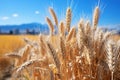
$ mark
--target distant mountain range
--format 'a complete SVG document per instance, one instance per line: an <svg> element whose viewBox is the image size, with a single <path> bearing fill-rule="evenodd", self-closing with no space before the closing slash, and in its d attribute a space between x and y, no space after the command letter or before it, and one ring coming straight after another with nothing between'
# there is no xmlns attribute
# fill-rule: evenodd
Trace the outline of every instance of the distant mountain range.
<svg viewBox="0 0 120 80"><path fill-rule="evenodd" d="M49 30L48 26L47 25L47 24L33 23L28 23L28 24L14 25L0 25L0 32L3 33L9 33L11 31L19 30L20 33L24 33L27 31L25 30L33 31L33 30L38 33L43 33L48 34Z"/></svg>
<svg viewBox="0 0 120 80"><path fill-rule="evenodd" d="M120 25L117 25L117 26L110 29L111 30L116 32L116 34L120 34Z"/></svg>
<svg viewBox="0 0 120 80"><path fill-rule="evenodd" d="M110 25L112 26L105 28L106 27L101 28L106 31L111 31L115 34L120 34L120 24L116 25Z"/></svg>
<svg viewBox="0 0 120 80"><path fill-rule="evenodd" d="M13 34L27 34L28 31L30 34L35 34L33 33L37 34L41 33L44 34L48 34L49 33L49 29L47 24L35 23L25 23L27 24L15 25L0 25L0 34L2 34L6 33L4 34L9 33L7 34L11 33L12 30L13 32ZM102 29L106 31L113 31L117 34L120 34L120 25L116 25L118 26L114 26L110 28L107 28L103 27ZM57 28L55 27L56 32L57 30Z"/></svg>

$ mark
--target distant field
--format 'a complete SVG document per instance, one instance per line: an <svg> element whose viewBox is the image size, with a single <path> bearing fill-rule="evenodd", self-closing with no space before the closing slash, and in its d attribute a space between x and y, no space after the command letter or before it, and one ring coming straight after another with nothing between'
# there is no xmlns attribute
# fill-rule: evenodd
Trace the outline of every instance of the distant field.
<svg viewBox="0 0 120 80"><path fill-rule="evenodd" d="M28 38L33 39L31 40L35 40L38 38L36 36L30 35L0 35L0 55L4 55L3 54L11 52L16 51L20 48L24 46L25 44L23 40L23 38L27 37Z"/></svg>
<svg viewBox="0 0 120 80"><path fill-rule="evenodd" d="M116 40L116 41L120 40L120 35L115 35L111 37L113 38L112 39Z"/></svg>

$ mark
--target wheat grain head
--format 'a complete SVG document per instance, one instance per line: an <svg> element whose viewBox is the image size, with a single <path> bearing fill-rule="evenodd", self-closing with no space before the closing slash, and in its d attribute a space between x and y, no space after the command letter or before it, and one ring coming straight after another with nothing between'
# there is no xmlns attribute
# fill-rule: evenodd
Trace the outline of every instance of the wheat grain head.
<svg viewBox="0 0 120 80"><path fill-rule="evenodd" d="M72 15L71 10L70 8L67 8L66 15L66 29L69 33L70 28L71 20Z"/></svg>
<svg viewBox="0 0 120 80"><path fill-rule="evenodd" d="M58 25L58 20L56 15L53 9L52 9L50 6L49 11L56 25L57 27Z"/></svg>
<svg viewBox="0 0 120 80"><path fill-rule="evenodd" d="M50 30L50 35L52 36L54 33L54 26L51 20L47 17L46 16L46 20Z"/></svg>
<svg viewBox="0 0 120 80"><path fill-rule="evenodd" d="M94 10L93 17L93 26L95 30L98 24L100 13L99 7L97 5Z"/></svg>

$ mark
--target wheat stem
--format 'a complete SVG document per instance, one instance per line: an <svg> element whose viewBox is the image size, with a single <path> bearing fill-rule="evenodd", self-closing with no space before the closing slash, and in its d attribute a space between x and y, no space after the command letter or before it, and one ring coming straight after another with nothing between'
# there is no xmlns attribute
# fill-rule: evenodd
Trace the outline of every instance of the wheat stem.
<svg viewBox="0 0 120 80"><path fill-rule="evenodd" d="M111 80L114 80L114 72L112 70L111 75Z"/></svg>

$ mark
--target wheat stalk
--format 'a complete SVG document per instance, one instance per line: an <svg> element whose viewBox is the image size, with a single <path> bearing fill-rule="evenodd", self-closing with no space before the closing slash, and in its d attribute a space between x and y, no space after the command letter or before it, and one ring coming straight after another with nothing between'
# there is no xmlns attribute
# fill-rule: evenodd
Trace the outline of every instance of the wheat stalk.
<svg viewBox="0 0 120 80"><path fill-rule="evenodd" d="M50 80L54 80L54 75L52 70L50 70Z"/></svg>

